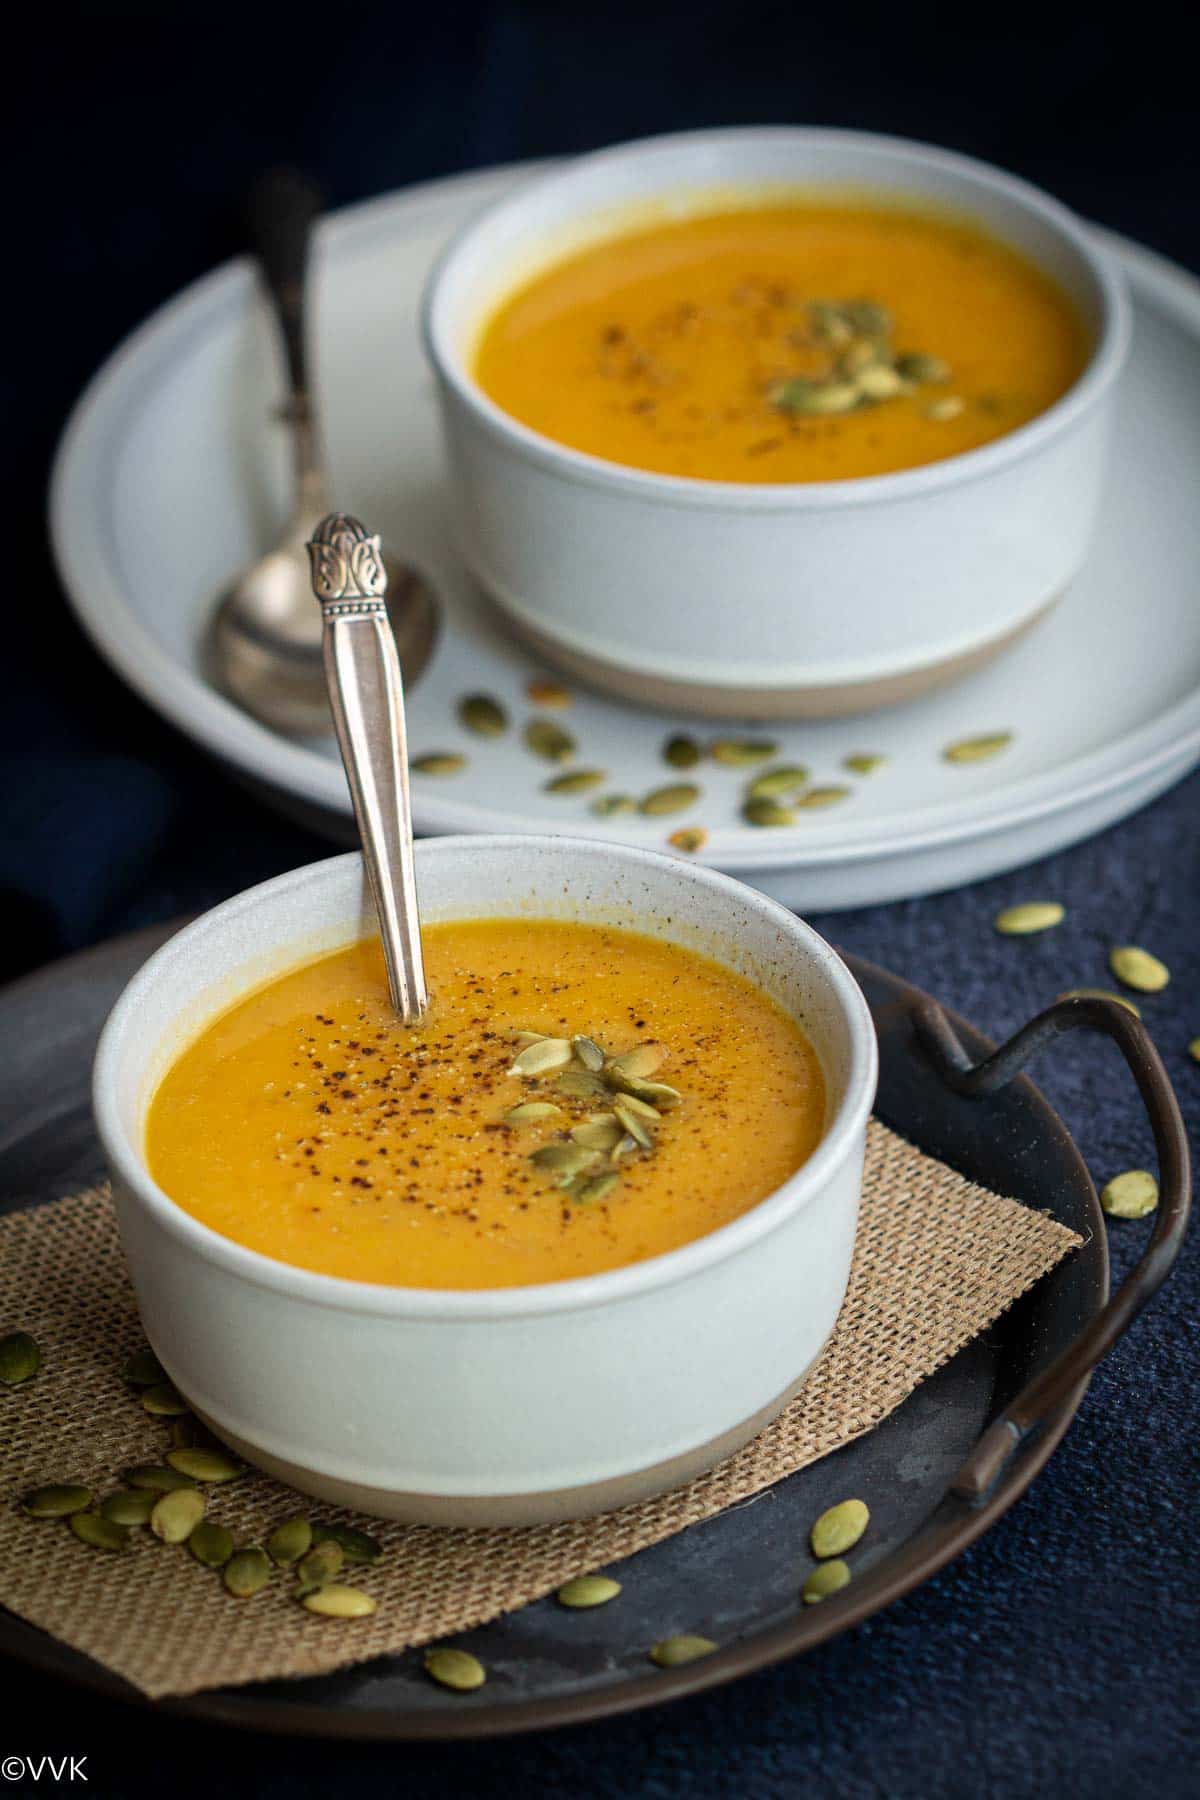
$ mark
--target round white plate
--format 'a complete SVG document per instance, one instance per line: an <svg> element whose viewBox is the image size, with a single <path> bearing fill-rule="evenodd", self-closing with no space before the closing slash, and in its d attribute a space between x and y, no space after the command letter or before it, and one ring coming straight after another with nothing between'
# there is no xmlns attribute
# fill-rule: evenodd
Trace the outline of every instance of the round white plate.
<svg viewBox="0 0 1200 1800"><path fill-rule="evenodd" d="M315 348L324 432L337 500L432 573L446 606L436 657L407 700L412 751L465 750L470 766L454 778L414 778L415 822L420 833L552 829L659 847L680 824L704 825L710 834L700 857L804 909L847 907L909 896L995 873L1087 836L1153 798L1200 760L1200 517L1193 496L1200 460L1200 282L1133 244L1106 239L1130 277L1136 312L1133 354L1122 387L1101 526L1089 566L1048 620L997 663L946 692L880 715L772 729L782 759L807 764L817 782L851 785L851 798L785 829L752 829L738 818L745 775L706 761L695 774L704 796L686 815L598 821L586 796L556 797L542 791L554 769L525 750L516 726L532 712L523 690L540 668L503 631L461 567L448 534L441 449L432 385L417 339L417 306L427 268L451 230L534 166L456 176L334 214L322 225L315 264ZM53 544L68 594L98 648L136 691L184 731L293 811L345 835L351 810L332 742L290 743L256 724L205 682L202 658L205 626L221 581L270 542L286 515L287 451L272 417L282 384L278 351L249 264L223 266L160 310L112 356L78 403L59 449L50 495ZM661 762L660 745L674 728L711 738L713 729L578 691L561 720L579 741L579 764L608 770L607 788L637 795L678 777ZM507 705L515 726L502 740L470 738L454 718L457 697L483 689ZM954 766L940 757L947 742L992 730L1013 732L1012 747L991 762ZM845 774L840 759L860 751L884 753L888 763L866 779Z"/></svg>

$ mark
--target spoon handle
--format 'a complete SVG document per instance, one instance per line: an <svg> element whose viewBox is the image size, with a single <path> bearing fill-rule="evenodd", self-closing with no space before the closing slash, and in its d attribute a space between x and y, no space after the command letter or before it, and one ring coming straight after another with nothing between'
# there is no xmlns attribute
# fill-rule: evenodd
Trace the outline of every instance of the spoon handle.
<svg viewBox="0 0 1200 1800"><path fill-rule="evenodd" d="M313 588L323 612L323 657L335 730L349 785L380 929L392 1003L405 1023L420 1019L427 1006L413 851L405 719L400 666L384 602L387 579L378 539L348 514L332 514L321 522L309 544Z"/></svg>
<svg viewBox="0 0 1200 1800"><path fill-rule="evenodd" d="M252 249L258 260L284 345L289 392L285 415L292 428L295 464L302 508L320 504L320 476L307 357L306 284L312 226L322 210L322 192L298 170L282 168L267 172L252 187L247 208Z"/></svg>

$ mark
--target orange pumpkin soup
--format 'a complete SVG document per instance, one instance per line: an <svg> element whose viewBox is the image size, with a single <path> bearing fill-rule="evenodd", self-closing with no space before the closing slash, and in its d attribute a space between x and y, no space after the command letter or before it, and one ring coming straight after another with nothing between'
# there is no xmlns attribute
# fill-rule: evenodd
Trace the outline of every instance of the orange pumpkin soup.
<svg viewBox="0 0 1200 1800"><path fill-rule="evenodd" d="M799 1027L753 983L693 951L634 932L584 924L520 919L433 924L423 933L432 1004L420 1027L403 1027L390 1010L379 942L367 940L302 966L250 994L209 1024L168 1070L149 1106L145 1151L152 1176L181 1208L223 1235L282 1262L349 1279L427 1288L478 1289L547 1282L616 1268L678 1247L733 1220L778 1187L811 1153L822 1135L826 1096L818 1059Z"/></svg>
<svg viewBox="0 0 1200 1800"><path fill-rule="evenodd" d="M795 201L672 219L596 243L546 268L504 300L481 330L473 370L484 392L510 415L550 439L612 462L666 474L739 482L794 483L869 476L923 465L975 448L1031 420L1061 397L1082 371L1089 350L1083 322L1060 287L1013 250L964 221L887 206Z"/></svg>

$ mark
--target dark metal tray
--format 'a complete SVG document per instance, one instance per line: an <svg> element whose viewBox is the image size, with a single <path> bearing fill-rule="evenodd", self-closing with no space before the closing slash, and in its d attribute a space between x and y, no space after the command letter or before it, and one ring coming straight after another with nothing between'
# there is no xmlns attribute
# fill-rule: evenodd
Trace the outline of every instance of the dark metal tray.
<svg viewBox="0 0 1200 1800"><path fill-rule="evenodd" d="M1167 1274L1183 1236L1190 1175L1183 1125L1164 1070L1143 1028L1124 1008L1103 1000L1060 1001L992 1057L989 1042L913 987L866 962L848 959L872 1009L882 1049L878 1115L900 1133L981 1183L1053 1213L1085 1241L999 1321L926 1382L875 1431L749 1502L632 1557L618 1570L625 1585L619 1605L592 1613L566 1613L548 1598L459 1639L486 1661L489 1685L476 1699L448 1695L427 1682L415 1651L318 1678L257 1684L156 1704L188 1716L286 1733L387 1739L485 1736L540 1728L645 1706L725 1681L819 1644L903 1595L967 1547L1013 1503L1054 1450L1079 1406L1091 1368ZM91 1057L100 1026L122 985L172 928L158 926L69 959L0 992L0 1038L9 1052L0 1071L0 1211L67 1194L103 1173L88 1098ZM1121 1047L1148 1108L1159 1153L1162 1199L1146 1255L1110 1302L1105 1222L1084 1163L1061 1120L1019 1068L1048 1038L1077 1027L1103 1032ZM798 1591L808 1526L822 1509L851 1492L869 1500L873 1526L850 1588L815 1608L800 1605ZM135 1689L84 1657L0 1609L0 1651L111 1696L140 1701ZM720 1652L676 1671L650 1671L645 1647L682 1621L719 1641Z"/></svg>

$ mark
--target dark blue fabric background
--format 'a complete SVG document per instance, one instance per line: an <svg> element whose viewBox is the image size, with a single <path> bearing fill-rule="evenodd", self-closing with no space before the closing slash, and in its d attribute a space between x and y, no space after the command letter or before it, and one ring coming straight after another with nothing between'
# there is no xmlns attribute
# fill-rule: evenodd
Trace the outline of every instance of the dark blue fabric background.
<svg viewBox="0 0 1200 1800"><path fill-rule="evenodd" d="M137 924L198 908L328 848L263 811L117 686L71 624L45 550L41 522L48 455L74 394L119 338L175 289L239 247L236 202L253 173L281 158L303 162L326 183L334 203L483 162L581 149L644 132L723 122L820 122L902 131L989 157L1049 186L1082 211L1198 267L1194 74L1163 20L1049 8L979 12L933 4L836 8L713 0L682 6L443 3L418 20L384 7L344 6L319 26L281 9L118 7L27 16L10 57L6 101L9 345L2 362L6 656L0 662L0 977ZM0 1754L66 1750L88 1755L89 1791L109 1795L475 1795L751 1797L1195 1795L1200 1584L1196 1571L1200 1254L1193 1243L1169 1287L1102 1367L1071 1435L1029 1494L979 1546L907 1602L808 1659L659 1713L533 1740L472 1748L335 1747L240 1739L102 1705L14 1668L0 1670ZM1199 1028L1200 776L1133 820L1043 864L954 894L815 920L838 941L919 982L1000 1037L1067 985L1101 981L1110 944L1141 941L1171 963L1173 984L1144 1007L1190 1116L1200 1095L1200 1070L1184 1053ZM1037 1074L1077 1134L1098 1179L1151 1158L1149 1135L1115 1053L1069 1040ZM1001 940L989 925L1001 904L1050 895L1068 903L1067 923L1042 940ZM1115 1273L1129 1265L1148 1228L1113 1225Z"/></svg>

